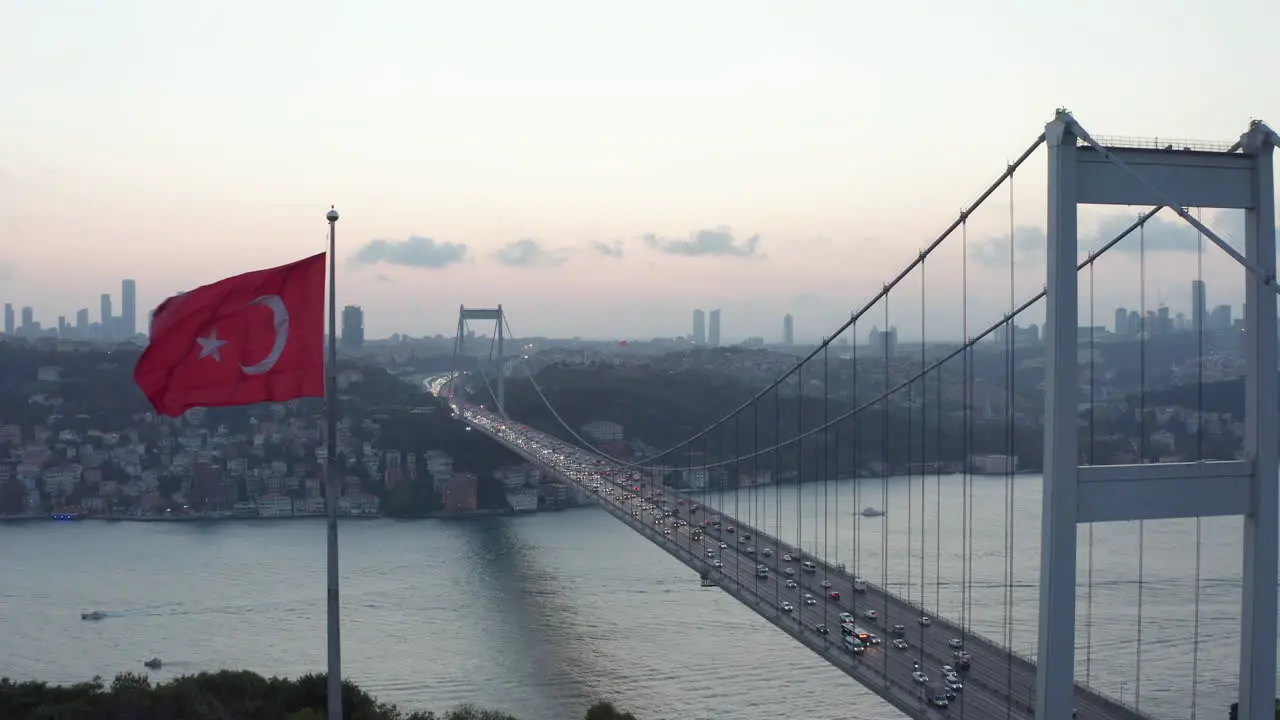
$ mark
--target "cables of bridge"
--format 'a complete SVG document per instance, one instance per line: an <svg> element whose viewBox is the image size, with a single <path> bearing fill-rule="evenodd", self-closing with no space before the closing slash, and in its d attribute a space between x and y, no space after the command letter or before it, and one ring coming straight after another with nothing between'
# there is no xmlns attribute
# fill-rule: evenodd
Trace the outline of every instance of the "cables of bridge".
<svg viewBox="0 0 1280 720"><path fill-rule="evenodd" d="M963 404L961 433L962 459L962 535L961 580L961 639L963 647L967 647L972 627L973 537L973 486L970 464L973 442L973 351L967 348L962 357ZM968 290L968 225L966 220L962 227L961 309L962 317L962 337L967 343L969 336ZM960 716L964 719L966 703L962 697Z"/></svg>
<svg viewBox="0 0 1280 720"><path fill-rule="evenodd" d="M1139 282L1141 322L1143 330L1139 344L1139 462L1146 465L1149 461L1148 454L1148 435L1146 398L1147 352L1146 346L1149 335L1152 329L1146 326L1146 240L1145 235L1146 223L1139 228ZM1138 520L1138 560L1135 674L1134 707L1140 710L1141 699L1144 583L1145 559L1145 520Z"/></svg>
<svg viewBox="0 0 1280 720"><path fill-rule="evenodd" d="M830 458L831 441L824 433L820 443L819 470L822 483L822 496L821 551L823 559L822 564L824 579L830 583L828 569L833 564L838 563L838 559L833 558L830 552L829 540L831 536L830 529L829 500L831 467ZM830 388L829 345L823 347L823 373L822 377L823 397L822 419L824 424L829 424ZM822 595L822 617L824 621L828 616L828 604L831 588L826 586ZM818 553L818 524L815 520L814 527L815 543L814 554ZM814 502L815 516L818 511L817 496L815 492Z"/></svg>
<svg viewBox="0 0 1280 720"><path fill-rule="evenodd" d="M772 482L774 490L774 503L772 535L777 544L776 552L782 554L789 552L783 547L784 537L782 522L783 517L782 502L782 484L784 461L781 440L783 424L781 408L782 404L782 385L773 388L774 408L772 443L773 469ZM753 488L754 494L760 497L759 504L752 507L763 508L764 491ZM774 581L777 597L781 597L781 578L775 575ZM762 514L758 519L763 523L765 519ZM752 449L754 453L759 450L758 446Z"/></svg>
<svg viewBox="0 0 1280 720"><path fill-rule="evenodd" d="M647 461L652 462L678 451L691 442L711 432L730 420L736 414L742 412L766 396L769 391L777 387L794 375L806 364L817 357L819 353L896 288L923 260L931 254L964 223L965 219L985 203L1013 173L1019 167L1045 142L1045 135L1041 133L998 178L994 181L953 221L889 282L820 344L798 360L793 366L748 399L687 439L647 457ZM594 452L619 465L629 468L642 465L613 457L588 446ZM504 314L501 322L508 322Z"/></svg>
<svg viewBox="0 0 1280 720"><path fill-rule="evenodd" d="M916 466L914 420L916 401L914 384L906 388L906 465L907 469L906 486L907 523L906 533L907 539L906 596L907 603L922 607L924 590L923 557L921 563L921 576L920 599L914 601L912 596L914 553L914 511L913 504ZM926 360L925 351L925 317L926 263L922 260L920 267L920 359L921 381L923 384ZM925 626L917 619L916 627L918 631L917 646L920 664L924 668L925 652ZM921 444L923 447L923 417L921 423ZM920 509L923 514L923 497ZM923 540L921 546L923 555Z"/></svg>
<svg viewBox="0 0 1280 720"><path fill-rule="evenodd" d="M883 605L880 612L885 618L889 618L889 547L888 540L889 534L888 519L890 515L889 501L890 453L889 435L891 418L889 409L891 348L890 335L890 299L888 293L884 294L884 312L885 334L881 336L883 348L883 362L884 392L882 396L882 419L880 432L882 443L881 476L882 499L881 504L881 584ZM882 653L882 673L888 677L888 653Z"/></svg>
<svg viewBox="0 0 1280 720"><path fill-rule="evenodd" d="M1095 317L1095 265L1089 265L1089 316L1090 336L1089 361L1090 383L1088 458L1089 465L1097 465L1096 446L1096 387L1097 381L1096 358L1097 353L1095 335L1096 322ZM1085 611L1085 686L1091 689L1093 640L1093 616L1095 556L1094 533L1095 523L1089 522L1087 529L1087 573Z"/></svg>
<svg viewBox="0 0 1280 720"><path fill-rule="evenodd" d="M751 454L707 464L706 468L723 467L751 457L787 447L825 430L830 426L885 403L890 396L919 381L923 375L913 372L910 377L892 385L887 377L883 392L832 418L828 422L806 430L802 435L784 440L776 437L776 445L755 450ZM634 462L615 457L586 440L562 417L547 397L522 356L518 361L525 364L527 375L535 392L559 425L577 441L580 446L613 463L620 469L649 467L661 454L647 456L644 460ZM961 345L928 365L926 373L934 371L967 352L1043 299L1047 291L1042 290L1014 308L1013 312L989 325ZM1140 216L1137 220L1106 243L1095 253L1077 265L1077 271L1087 268L1148 220L1158 214L1162 207L1155 207ZM504 313L504 321L510 335L511 327ZM677 448L682 448L692 440L687 440ZM879 297L886 300L883 289Z"/></svg>
<svg viewBox="0 0 1280 720"><path fill-rule="evenodd" d="M912 604L912 590L914 550L913 545L914 536L913 531L914 468L913 466L915 445L914 424L914 382L906 387L906 430L905 434L906 444L906 494L907 518L906 539L907 549L906 583L905 596L908 604ZM924 627L919 624L919 651L923 662L924 654ZM922 263L921 267L922 273L924 268ZM921 287L923 292L923 281Z"/></svg>
<svg viewBox="0 0 1280 720"><path fill-rule="evenodd" d="M803 509L802 480L804 473L803 442L798 440L795 444L795 470L796 506L795 547L799 557L803 560L809 558L804 549L803 536ZM804 432L804 425L803 421L805 408L804 397L804 366L802 365L795 374L797 384L796 417L796 438L802 437ZM781 506L778 513L781 515Z"/></svg>
<svg viewBox="0 0 1280 720"><path fill-rule="evenodd" d="M862 562L862 548L861 519L863 474L862 451L861 415L854 415L852 419L852 453L851 462L854 479L854 501L853 554L853 576L858 577L866 577ZM859 364L857 323L851 326L851 407L857 407L859 403Z"/></svg>
<svg viewBox="0 0 1280 720"><path fill-rule="evenodd" d="M1010 700L1006 705L1006 718L1012 718L1014 693L1013 682L1014 654L1013 607L1015 535L1014 528L1016 493L1014 478L1014 460L1017 456L1015 412L1016 377L1016 322L1010 319L1006 325L1005 376L1006 382L1005 395L1006 455L1004 461L1005 481L1005 552L1004 591L1004 645L1006 649L1006 691ZM1009 204L1009 315L1012 319L1016 304L1016 244L1014 178L1011 167L1008 184Z"/></svg>
<svg viewBox="0 0 1280 720"><path fill-rule="evenodd" d="M934 613L941 616L943 612L941 589L942 585L942 565L941 561L942 547L942 477L944 464L943 405L943 395L944 389L943 374L941 368L935 375L936 388L935 393L935 473L934 477L935 513L935 566L934 570L935 586L935 596Z"/></svg>
<svg viewBox="0 0 1280 720"><path fill-rule="evenodd" d="M1198 708L1198 674L1200 646L1202 547L1202 518L1195 517L1195 544L1193 606L1193 629L1190 696L1190 720L1196 720ZM1204 291L1201 289L1201 298L1192 298L1196 303L1193 312L1196 318L1197 342L1197 456L1199 461L1205 461L1204 435L1205 415L1204 390L1204 366L1205 362L1204 329L1206 314ZM1200 288L1204 288L1204 234L1197 229L1197 279ZM1201 211L1197 209L1197 219Z"/></svg>

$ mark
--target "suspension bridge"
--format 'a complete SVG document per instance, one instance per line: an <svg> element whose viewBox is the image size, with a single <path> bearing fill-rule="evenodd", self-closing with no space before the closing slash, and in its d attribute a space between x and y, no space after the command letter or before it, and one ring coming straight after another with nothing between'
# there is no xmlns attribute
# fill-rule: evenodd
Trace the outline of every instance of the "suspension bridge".
<svg viewBox="0 0 1280 720"><path fill-rule="evenodd" d="M1257 120L1232 144L1094 137L1062 109L1039 136L939 235L840 326L756 393L689 436L661 447L600 448L564 417L527 357L498 354L479 365L480 389L455 370L445 388L459 419L556 477L596 497L605 510L863 685L909 717L1036 718L1041 720L1226 717L1228 701L1238 700L1238 717L1256 720L1275 716L1280 395L1277 379L1276 220L1272 157L1278 135ZM991 263L977 269L979 210L1008 191L1001 261L1007 264L1008 295L993 312ZM1167 278L1170 228L1190 238L1173 264L1190 273L1195 305L1188 329L1149 302ZM1014 180L1041 149L1048 180L1044 237L1016 223ZM1141 207L1134 221L1082 248L1078 231L1082 206ZM1205 304L1205 277L1243 278L1244 320L1212 319ZM553 424L538 430L511 416L508 378L526 379ZM1097 282L1111 263L1124 291L1138 291L1128 310L1115 308L1115 331L1103 329L1097 303L1116 296ZM501 307L459 311L457 359L471 320L495 322L495 340L517 338ZM1236 212L1244 218L1240 248L1204 219L1203 209ZM1016 260L1020 252L1043 267L1043 282L1019 293ZM953 321L930 324L931 302ZM1243 406L1239 413L1222 405L1232 392ZM1114 527L1137 531L1120 541Z"/></svg>

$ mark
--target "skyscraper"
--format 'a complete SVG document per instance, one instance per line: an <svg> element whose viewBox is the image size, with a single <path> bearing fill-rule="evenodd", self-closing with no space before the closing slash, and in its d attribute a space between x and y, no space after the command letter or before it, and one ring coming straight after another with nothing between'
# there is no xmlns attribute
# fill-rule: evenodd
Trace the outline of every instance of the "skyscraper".
<svg viewBox="0 0 1280 720"><path fill-rule="evenodd" d="M1199 333L1206 329L1205 324L1205 319L1208 313L1205 288L1205 283L1200 280L1195 280L1191 282L1192 304L1191 323L1193 332Z"/></svg>
<svg viewBox="0 0 1280 720"><path fill-rule="evenodd" d="M33 308L29 306L26 306L21 309L21 317L22 321L21 328L30 329L35 325Z"/></svg>
<svg viewBox="0 0 1280 720"><path fill-rule="evenodd" d="M351 305L344 307L342 313L341 342L344 347L351 348L358 348L362 346L364 338L363 317L362 307Z"/></svg>
<svg viewBox="0 0 1280 720"><path fill-rule="evenodd" d="M700 309L693 310L693 321L692 334L693 342L700 345L706 343L706 329L704 312Z"/></svg>
<svg viewBox="0 0 1280 720"><path fill-rule="evenodd" d="M5 335L12 336L15 332L15 327L16 321L14 308L11 303L5 303L4 308L4 331Z"/></svg>
<svg viewBox="0 0 1280 720"><path fill-rule="evenodd" d="M707 337L708 343L711 347L720 347L720 325L721 313L719 308L710 312Z"/></svg>
<svg viewBox="0 0 1280 720"><path fill-rule="evenodd" d="M131 279L124 279L122 283L121 322L120 330L122 335L127 338L133 337L137 331L136 322L137 318L136 299L136 282Z"/></svg>
<svg viewBox="0 0 1280 720"><path fill-rule="evenodd" d="M782 341L784 346L794 346L794 320L792 314L785 314L783 321Z"/></svg>
<svg viewBox="0 0 1280 720"><path fill-rule="evenodd" d="M81 339L87 336L89 325L89 311L86 307L77 311L75 318L75 327L78 335Z"/></svg>
<svg viewBox="0 0 1280 720"><path fill-rule="evenodd" d="M111 295L103 293L100 298L100 321L102 337L105 339L109 339L113 337L112 304Z"/></svg>

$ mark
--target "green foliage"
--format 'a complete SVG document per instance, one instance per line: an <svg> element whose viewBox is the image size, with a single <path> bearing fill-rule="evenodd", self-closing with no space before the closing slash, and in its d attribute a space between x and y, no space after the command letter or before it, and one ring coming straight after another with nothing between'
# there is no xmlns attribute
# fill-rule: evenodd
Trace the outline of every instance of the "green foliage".
<svg viewBox="0 0 1280 720"><path fill-rule="evenodd" d="M100 678L70 686L55 686L40 682L15 682L7 678L0 679L0 718L7 720L198 720L320 720L326 719L326 675L310 674L294 680L264 677L248 671L222 671L180 677L154 685L147 676L131 673L119 674L108 687ZM464 704L440 716L428 711L408 712L378 701L352 683L346 682L342 693L346 720L517 720L509 714ZM606 702L598 702L587 711L586 720L635 720L633 715L618 710Z"/></svg>
<svg viewBox="0 0 1280 720"><path fill-rule="evenodd" d="M613 704L606 701L598 701L589 708L586 713L585 720L636 720L635 716L628 712L622 711L616 708Z"/></svg>

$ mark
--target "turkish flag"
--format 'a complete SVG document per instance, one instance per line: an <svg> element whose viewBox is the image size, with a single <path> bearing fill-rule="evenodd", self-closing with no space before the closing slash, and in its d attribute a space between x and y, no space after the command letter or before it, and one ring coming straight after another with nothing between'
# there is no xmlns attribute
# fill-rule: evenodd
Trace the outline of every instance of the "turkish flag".
<svg viewBox="0 0 1280 720"><path fill-rule="evenodd" d="M134 380L161 415L177 417L192 407L219 407L325 396L324 369L325 253L293 263L239 275L166 299L156 310L150 326L150 343L135 366Z"/></svg>

